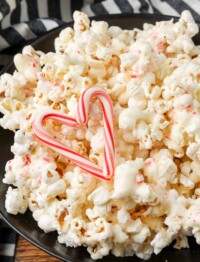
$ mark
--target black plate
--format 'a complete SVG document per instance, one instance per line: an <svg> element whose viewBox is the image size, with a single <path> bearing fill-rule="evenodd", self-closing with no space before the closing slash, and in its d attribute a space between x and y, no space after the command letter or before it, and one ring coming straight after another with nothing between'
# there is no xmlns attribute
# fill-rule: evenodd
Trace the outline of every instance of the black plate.
<svg viewBox="0 0 200 262"><path fill-rule="evenodd" d="M26 239L38 247L50 254L65 261L80 262L89 262L93 261L90 257L85 248L67 248L57 242L57 235L55 232L46 234L39 228L34 220L30 211L28 211L23 215L11 215L6 212L5 207L5 196L8 186L2 183L2 180L4 172L4 168L7 161L13 157L10 151L10 147L13 143L13 133L0 128L0 175L1 179L0 184L0 213L4 220L15 230ZM171 247L173 246L168 247L157 256L153 255L149 261L152 262L200 262L200 247L195 242L194 238L189 238L190 245L190 249L176 250ZM142 28L142 24L146 22L151 23L155 23L156 21L167 20L171 19L173 17L158 15L136 14L132 15L115 15L96 17L93 19L106 21L111 25L116 25L126 29L130 29L134 27ZM47 52L54 50L53 45L54 39L65 26L60 27L62 28L57 28L33 43L34 48ZM138 262L142 260L136 257L122 258L117 258L111 255L106 257L101 260L103 262L109 262L113 261L120 262ZM6 72L12 73L14 69L13 62L3 71ZM196 44L200 44L200 34L195 39Z"/></svg>

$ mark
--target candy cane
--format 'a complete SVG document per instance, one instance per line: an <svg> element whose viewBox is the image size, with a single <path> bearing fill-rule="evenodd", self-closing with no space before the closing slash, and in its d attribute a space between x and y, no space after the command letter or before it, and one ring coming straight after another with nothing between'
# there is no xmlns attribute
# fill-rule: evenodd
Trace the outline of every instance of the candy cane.
<svg viewBox="0 0 200 262"><path fill-rule="evenodd" d="M103 175L108 178L112 176L114 171L114 149L113 128L114 130L113 123L113 117L114 115L112 102L110 98L106 93L106 92L99 88L91 88L86 90L85 90L80 97L78 102L77 113L77 122L80 124L84 124L87 122L89 111L89 101L94 97L98 98L100 100L102 107L103 115L104 137L104 154L105 158L103 170Z"/></svg>
<svg viewBox="0 0 200 262"><path fill-rule="evenodd" d="M75 164L79 166L83 169L97 177L102 179L107 180L111 178L114 172L114 152L113 129L113 114L112 103L109 97L105 92L100 89L96 88L92 88L86 90L80 98L78 103L77 114L77 120L57 111L51 110L47 110L38 114L35 119L33 125L33 130L37 138L43 142L47 145L52 149L66 157L70 160ZM92 97L98 97L102 104L103 115L105 144L104 155L104 163L103 170L90 160L68 148L60 142L54 138L47 132L43 126L43 122L47 119L51 119L56 120L62 123L75 128L80 124L86 123L89 109L89 102ZM80 114L80 105L84 113L85 114Z"/></svg>

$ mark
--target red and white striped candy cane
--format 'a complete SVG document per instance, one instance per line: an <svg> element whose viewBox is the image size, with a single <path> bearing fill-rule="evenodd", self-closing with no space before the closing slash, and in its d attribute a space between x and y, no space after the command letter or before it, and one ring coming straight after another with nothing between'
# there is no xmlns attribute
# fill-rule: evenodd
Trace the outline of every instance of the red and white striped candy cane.
<svg viewBox="0 0 200 262"><path fill-rule="evenodd" d="M77 120L57 111L53 110L49 110L39 113L36 117L33 124L33 130L37 138L43 142L47 145L52 149L66 157L74 163L83 169L97 177L105 180L109 180L112 176L114 172L114 153L113 130L113 114L112 103L108 95L100 89L94 88L86 90L80 98L78 103L77 116ZM88 113L90 99L87 101L88 97L94 97L94 96L99 98L102 104L103 114L104 128L105 142L104 159L104 163L103 170L90 160L68 148L60 142L54 138L47 132L43 126L43 122L47 119L51 119L56 120L65 124L72 127L76 127L82 123L86 123L87 117L83 120L79 114L80 109L78 108L84 103L83 111ZM94 92L91 92L91 89L93 89ZM94 93L94 95L91 94Z"/></svg>
<svg viewBox="0 0 200 262"><path fill-rule="evenodd" d="M91 99L91 98L95 97L99 99L101 103L102 107L103 115L104 137L104 157L103 176L107 178L113 177L112 176L114 172L114 144L113 131L114 133L113 121L114 115L112 102L110 98L105 91L99 88L90 88L85 90L80 97L78 102L77 113L77 122L80 124L86 124L88 119L89 109L89 103Z"/></svg>

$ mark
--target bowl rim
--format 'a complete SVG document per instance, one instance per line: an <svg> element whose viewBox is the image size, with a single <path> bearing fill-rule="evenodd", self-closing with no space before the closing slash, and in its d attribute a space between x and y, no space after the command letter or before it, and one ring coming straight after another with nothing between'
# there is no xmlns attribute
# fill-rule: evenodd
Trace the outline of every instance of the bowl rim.
<svg viewBox="0 0 200 262"><path fill-rule="evenodd" d="M130 13L124 13L122 14L111 14L101 15L89 17L90 21L105 21L109 23L109 20L116 19L126 19L133 18L137 20L138 19L147 20L148 23L152 22L148 20L152 20L153 23L155 23L158 21L162 21L174 19L172 20L177 21L179 17L167 15L159 14ZM0 206L0 218L1 218L15 231L29 242L35 246L48 254L49 254L57 258L69 262L73 262L67 258L63 258L63 256L59 255L35 242L35 241L31 239L23 233L10 222L4 215L3 211ZM50 36L58 31L58 35L61 30L62 30L67 27L72 27L73 25L73 21L66 23L51 30L47 32L43 35L35 39L28 42L21 48L17 51L17 54L21 52L24 46L28 45L32 45L33 47L38 44L47 37ZM0 76L5 73L14 65L13 60L8 63L8 64L4 66L0 72ZM196 21L197 24L200 25L200 22ZM1 179L0 184L3 183ZM29 210L28 208L28 212L32 212ZM66 256L68 255L66 252ZM92 258L91 261L93 261ZM134 29L134 24L133 27Z"/></svg>

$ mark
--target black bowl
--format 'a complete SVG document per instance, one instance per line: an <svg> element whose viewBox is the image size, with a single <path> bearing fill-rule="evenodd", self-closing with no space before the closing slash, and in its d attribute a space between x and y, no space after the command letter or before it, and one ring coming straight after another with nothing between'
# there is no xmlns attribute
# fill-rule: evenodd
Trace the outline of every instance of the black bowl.
<svg viewBox="0 0 200 262"><path fill-rule="evenodd" d="M4 168L7 161L12 158L12 154L10 151L10 147L13 143L13 133L7 130L0 129L0 175L1 179L0 184L0 213L3 219L17 232L30 242L50 254L64 261L81 262L86 262L93 261L90 257L85 248L69 248L58 243L57 239L57 235L55 232L46 234L38 227L36 222L32 217L31 211L28 211L23 215L11 215L6 212L5 205L5 196L8 186L2 183L2 180L4 172ZM94 18L94 20L102 20L106 21L111 25L116 25L121 27L124 29L132 29L133 27L142 28L143 23L154 23L157 21L169 20L173 17L168 16L144 14L123 14L119 15L99 16ZM176 250L172 248L172 245L163 250L160 254L151 256L150 262L200 262L200 246L196 244L194 238L189 238L190 249ZM54 50L54 40L59 34L62 29L66 27L66 25L53 30L33 43L34 48L47 52ZM103 262L110 262L115 261L122 262L138 262L142 260L134 256L135 257L118 258L111 255L100 260ZM10 63L3 71L11 73L14 71L14 64ZM195 44L200 44L200 35L198 35L194 38ZM68 26L72 26L71 22Z"/></svg>

